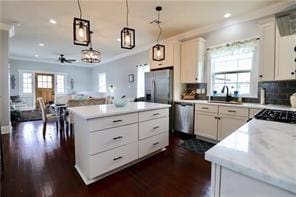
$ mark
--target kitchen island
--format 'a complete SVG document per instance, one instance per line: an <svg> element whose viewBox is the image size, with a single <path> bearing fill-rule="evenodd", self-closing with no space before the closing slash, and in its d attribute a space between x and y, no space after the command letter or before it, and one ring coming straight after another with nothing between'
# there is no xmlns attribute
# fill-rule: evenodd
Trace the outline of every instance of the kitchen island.
<svg viewBox="0 0 296 197"><path fill-rule="evenodd" d="M69 111L73 114L75 139L75 167L85 183L89 184L136 163L161 151L169 144L169 108L171 105L141 102L129 103L124 107L115 107L113 104L105 105L86 106L69 108Z"/></svg>
<svg viewBox="0 0 296 197"><path fill-rule="evenodd" d="M268 121L254 119L243 126L205 153L205 159L212 162L212 167L211 186L213 197L225 196L230 197L234 196L275 197L281 196L290 197L296 197L296 124L291 124Z"/></svg>

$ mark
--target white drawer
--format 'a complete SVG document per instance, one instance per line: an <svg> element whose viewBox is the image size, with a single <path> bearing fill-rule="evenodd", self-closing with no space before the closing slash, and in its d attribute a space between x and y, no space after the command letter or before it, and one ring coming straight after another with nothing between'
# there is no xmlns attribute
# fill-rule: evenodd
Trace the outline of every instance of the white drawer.
<svg viewBox="0 0 296 197"><path fill-rule="evenodd" d="M138 122L138 114L136 113L130 113L132 114L127 114L114 116L106 117L101 118L91 119L88 121L89 127L89 132L96 131L104 129L116 127L129 124L136 123Z"/></svg>
<svg viewBox="0 0 296 197"><path fill-rule="evenodd" d="M166 109L153 110L142 112L139 113L139 121L143 121L155 119L162 117L168 117L169 115L169 110L168 108Z"/></svg>
<svg viewBox="0 0 296 197"><path fill-rule="evenodd" d="M91 155L108 150L114 148L133 142L138 141L138 123L134 124L103 130L89 133L89 154Z"/></svg>
<svg viewBox="0 0 296 197"><path fill-rule="evenodd" d="M239 116L248 117L249 115L249 110L248 108L234 107L219 106L219 114L230 115L235 116Z"/></svg>
<svg viewBox="0 0 296 197"><path fill-rule="evenodd" d="M161 149L169 144L169 139L168 132L166 132L155 136L139 141L139 157L142 157L154 152Z"/></svg>
<svg viewBox="0 0 296 197"><path fill-rule="evenodd" d="M89 157L89 167L88 178L92 179L93 178L115 169L133 161L137 159L138 159L138 142L135 142L130 144L117 148L92 156Z"/></svg>
<svg viewBox="0 0 296 197"><path fill-rule="evenodd" d="M168 132L169 130L169 121L168 117L165 117L161 118L153 120L141 122L139 124L139 139L143 139L148 137L156 135L163 132Z"/></svg>
<svg viewBox="0 0 296 197"><path fill-rule="evenodd" d="M218 106L216 105L198 104L195 104L195 111L208 112L214 113L218 113Z"/></svg>

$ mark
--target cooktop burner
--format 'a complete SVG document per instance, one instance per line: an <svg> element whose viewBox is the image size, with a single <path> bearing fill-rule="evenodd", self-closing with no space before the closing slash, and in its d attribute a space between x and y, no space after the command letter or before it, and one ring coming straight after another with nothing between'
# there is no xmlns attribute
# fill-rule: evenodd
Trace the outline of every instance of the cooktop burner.
<svg viewBox="0 0 296 197"><path fill-rule="evenodd" d="M296 111L277 110L271 109L263 109L255 115L255 118L258 119L272 121L282 122L296 124Z"/></svg>

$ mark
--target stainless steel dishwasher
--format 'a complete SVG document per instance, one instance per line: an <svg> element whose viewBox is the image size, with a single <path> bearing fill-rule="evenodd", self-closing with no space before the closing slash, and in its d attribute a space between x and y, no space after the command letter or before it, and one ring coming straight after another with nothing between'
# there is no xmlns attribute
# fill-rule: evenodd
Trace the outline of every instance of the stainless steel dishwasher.
<svg viewBox="0 0 296 197"><path fill-rule="evenodd" d="M194 134L194 104L188 103L175 103L174 108L174 130L177 131L184 132L182 133Z"/></svg>

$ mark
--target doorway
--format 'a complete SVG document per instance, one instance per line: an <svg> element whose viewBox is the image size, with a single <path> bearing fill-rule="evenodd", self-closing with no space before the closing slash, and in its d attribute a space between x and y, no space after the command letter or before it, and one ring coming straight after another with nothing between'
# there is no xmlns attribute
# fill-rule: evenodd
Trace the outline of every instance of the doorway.
<svg viewBox="0 0 296 197"><path fill-rule="evenodd" d="M55 95L54 78L54 74L42 73L36 73L35 76L35 86L36 96L35 101L37 104L37 99L38 97L42 97L45 103L53 103L54 101ZM39 106L38 104L35 106Z"/></svg>

